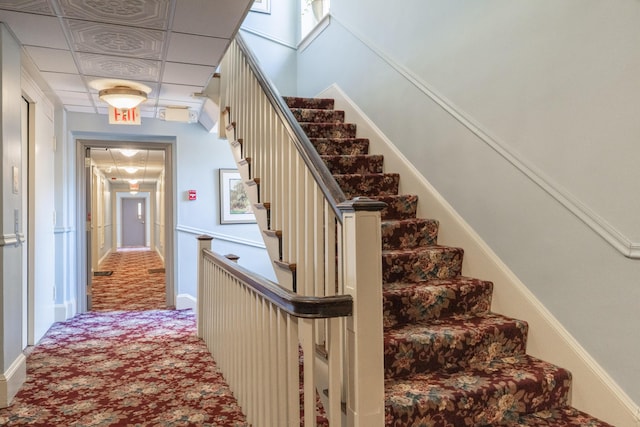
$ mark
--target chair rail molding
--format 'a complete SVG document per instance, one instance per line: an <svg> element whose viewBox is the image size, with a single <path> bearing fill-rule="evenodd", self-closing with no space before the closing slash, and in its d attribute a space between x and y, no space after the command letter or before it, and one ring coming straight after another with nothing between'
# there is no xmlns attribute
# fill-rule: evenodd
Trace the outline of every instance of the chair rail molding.
<svg viewBox="0 0 640 427"><path fill-rule="evenodd" d="M604 218L598 214L563 187L554 181L538 168L508 148L507 144L494 136L471 118L470 114L464 111L422 79L396 60L376 44L332 14L332 18L364 45L405 79L476 136L498 154L514 166L529 179L563 206L628 259L640 259L640 242L634 242Z"/></svg>
<svg viewBox="0 0 640 427"><path fill-rule="evenodd" d="M209 230L200 229L188 226L182 225L177 225L176 228L177 231L195 235L209 235L218 240L226 241L242 245L265 249L267 248L263 242L241 238L236 236L220 233L213 232Z"/></svg>

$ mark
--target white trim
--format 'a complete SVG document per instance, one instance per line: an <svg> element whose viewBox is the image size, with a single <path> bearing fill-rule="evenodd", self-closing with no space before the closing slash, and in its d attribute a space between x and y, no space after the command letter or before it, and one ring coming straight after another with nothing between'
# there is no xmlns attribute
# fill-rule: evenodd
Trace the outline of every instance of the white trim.
<svg viewBox="0 0 640 427"><path fill-rule="evenodd" d="M464 111L407 68L398 62L370 40L333 16L335 20L377 56L438 105L455 119L506 160L519 170L532 181L576 216L585 224L626 257L634 259L640 259L640 242L634 242L629 238L625 236L611 224L583 203L575 196L554 181L538 168L508 148L508 145L501 141L473 120L469 114Z"/></svg>
<svg viewBox="0 0 640 427"><path fill-rule="evenodd" d="M240 30L245 32L281 45L290 49L295 50L296 46L293 44L275 37L269 34L256 29L251 28L243 25Z"/></svg>
<svg viewBox="0 0 640 427"><path fill-rule="evenodd" d="M55 319L54 317L55 322L59 322L67 320L74 316L76 314L75 309L76 311L75 304L75 300L70 300L72 301L67 301L61 304L56 304L55 307Z"/></svg>
<svg viewBox="0 0 640 427"><path fill-rule="evenodd" d="M26 379L26 358L21 352L8 369L0 377L0 408L8 407L16 394Z"/></svg>
<svg viewBox="0 0 640 427"><path fill-rule="evenodd" d="M371 153L384 154L386 167L402 174L403 193L417 194L422 206L428 206L429 213L440 221L442 231L438 238L441 244L463 247L465 251L464 266L465 275L486 278L494 282L494 290L492 310L510 316L525 319L530 325L527 352L535 356L567 368L573 373L573 404L580 409L620 426L632 426L639 422L638 413L639 409L633 401L502 261L480 237L380 130L335 83L317 96L335 99L336 109L344 110L348 122L357 124L359 134L370 139Z"/></svg>
<svg viewBox="0 0 640 427"><path fill-rule="evenodd" d="M191 234L196 235L209 235L216 239L230 242L242 245L266 249L266 245L262 242L246 239L235 236L212 232L211 231L182 225L178 225L176 228L177 231Z"/></svg>
<svg viewBox="0 0 640 427"><path fill-rule="evenodd" d="M330 24L331 22L331 14L327 13L316 25L299 43L297 47L300 52L304 51Z"/></svg>
<svg viewBox="0 0 640 427"><path fill-rule="evenodd" d="M187 294L178 294L176 298L176 310L191 309L195 311L193 312L197 312L197 299L192 296L193 295Z"/></svg>
<svg viewBox="0 0 640 427"><path fill-rule="evenodd" d="M20 240L19 236L15 234L7 234L0 236L0 247L5 246L13 246L18 244L19 242L24 241L24 239Z"/></svg>

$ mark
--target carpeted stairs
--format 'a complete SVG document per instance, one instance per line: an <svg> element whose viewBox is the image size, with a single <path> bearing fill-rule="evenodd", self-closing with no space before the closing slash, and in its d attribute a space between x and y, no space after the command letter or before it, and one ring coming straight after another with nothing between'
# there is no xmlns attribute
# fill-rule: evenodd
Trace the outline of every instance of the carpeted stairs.
<svg viewBox="0 0 640 427"><path fill-rule="evenodd" d="M323 159L348 199L358 196L365 196L386 202L388 207L382 211L385 387L386 426L606 426L610 425L568 406L572 375L566 370L526 354L528 323L491 312L492 282L461 276L463 249L437 245L438 220L416 218L417 196L398 194L399 174L383 172L383 156L368 154L368 140L356 137L356 125L344 123L344 112L334 110L334 100L286 97L285 101Z"/></svg>

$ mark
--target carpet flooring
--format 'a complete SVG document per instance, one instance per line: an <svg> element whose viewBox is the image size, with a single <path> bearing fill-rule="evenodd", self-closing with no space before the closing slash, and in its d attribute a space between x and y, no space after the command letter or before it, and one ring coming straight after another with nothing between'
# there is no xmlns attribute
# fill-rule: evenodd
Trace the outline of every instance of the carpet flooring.
<svg viewBox="0 0 640 427"><path fill-rule="evenodd" d="M113 253L100 268L115 272L110 276L93 277L94 310L54 324L27 357L27 379L8 408L0 409L0 426L79 426L198 426L239 427L249 425L203 341L196 337L195 316L191 310L166 310L164 291L164 274L148 272L163 267L160 258L151 251L138 250Z"/></svg>
<svg viewBox="0 0 640 427"><path fill-rule="evenodd" d="M111 275L93 276L92 281L92 311L167 309L166 300L164 265L162 260L156 252L143 248L133 250L128 249L112 252L99 266L98 271L113 271Z"/></svg>

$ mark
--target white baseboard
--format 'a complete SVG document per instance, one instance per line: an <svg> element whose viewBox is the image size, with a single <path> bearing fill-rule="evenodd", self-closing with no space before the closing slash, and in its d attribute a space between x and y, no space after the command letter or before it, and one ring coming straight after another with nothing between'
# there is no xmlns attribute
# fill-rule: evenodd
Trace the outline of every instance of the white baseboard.
<svg viewBox="0 0 640 427"><path fill-rule="evenodd" d="M68 320L76 314L76 305L75 300L70 300L72 301L67 301L63 304L55 304L55 316L54 321L57 322Z"/></svg>
<svg viewBox="0 0 640 427"><path fill-rule="evenodd" d="M195 312L197 309L197 299L189 294L179 294L176 298L176 309L180 310L185 309L191 309Z"/></svg>
<svg viewBox="0 0 640 427"><path fill-rule="evenodd" d="M428 206L430 215L440 221L439 243L464 248L465 254L463 267L465 274L493 281L494 285L493 311L525 320L529 323L528 353L568 369L573 374L572 393L574 406L619 427L640 427L640 409L609 375L502 261L469 225L421 174L397 148L335 83L317 96L335 99L335 109L345 110L346 120L357 125L359 136L370 138L370 154L384 154L386 169L402 174L402 193L418 194L420 202L418 213L420 217L422 206Z"/></svg>
<svg viewBox="0 0 640 427"><path fill-rule="evenodd" d="M0 375L0 408L4 408L10 405L12 400L26 379L26 357L21 353L11 365L7 371Z"/></svg>

